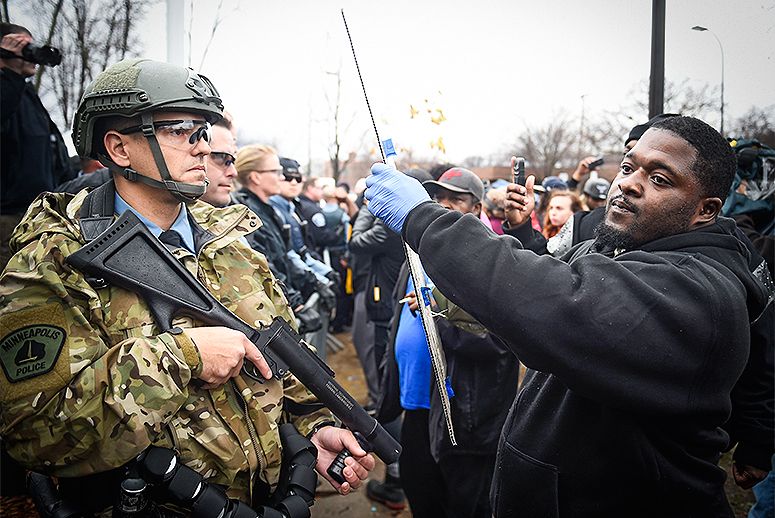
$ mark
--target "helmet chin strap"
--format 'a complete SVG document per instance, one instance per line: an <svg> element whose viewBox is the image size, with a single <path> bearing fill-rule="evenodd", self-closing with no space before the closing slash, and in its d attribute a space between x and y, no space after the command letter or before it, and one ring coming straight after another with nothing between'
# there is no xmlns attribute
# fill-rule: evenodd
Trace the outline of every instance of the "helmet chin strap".
<svg viewBox="0 0 775 518"><path fill-rule="evenodd" d="M107 159L107 163L110 170L119 174L131 182L140 182L155 188L168 191L178 200L184 203L189 204L198 200L205 192L209 183L209 179L205 178L203 186L173 181L158 181L131 168L123 168L115 164L111 161ZM104 163L102 158L99 160Z"/></svg>
<svg viewBox="0 0 775 518"><path fill-rule="evenodd" d="M140 182L158 189L167 190L178 200L187 204L193 203L203 196L209 184L209 179L205 178L203 185L180 182L173 180L167 166L161 149L156 136L153 124L153 116L149 113L143 113L142 118L142 131L147 140L162 179L162 181L157 180L128 167L122 168L109 159L105 161L100 156L100 162L107 162L110 170L119 174L131 182Z"/></svg>

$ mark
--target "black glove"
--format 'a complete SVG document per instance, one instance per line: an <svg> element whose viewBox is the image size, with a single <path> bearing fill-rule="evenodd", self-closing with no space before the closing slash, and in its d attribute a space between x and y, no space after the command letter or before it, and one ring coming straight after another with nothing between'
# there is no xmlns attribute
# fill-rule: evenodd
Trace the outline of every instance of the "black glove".
<svg viewBox="0 0 775 518"><path fill-rule="evenodd" d="M295 314L297 321L299 330L298 332L302 335L320 330L322 327L322 323L320 315L314 306L302 306Z"/></svg>
<svg viewBox="0 0 775 518"><path fill-rule="evenodd" d="M289 286L283 282L278 280L278 283L286 298L291 309L292 308L296 308L304 303L304 299L301 292Z"/></svg>
<svg viewBox="0 0 775 518"><path fill-rule="evenodd" d="M327 285L321 282L317 282L316 291L320 297L320 304L322 309L329 312L336 307L336 294L333 290L331 284Z"/></svg>
<svg viewBox="0 0 775 518"><path fill-rule="evenodd" d="M335 287L336 287L340 286L342 281L341 276L337 271L333 270L332 271L327 274L326 273L326 278L328 278Z"/></svg>

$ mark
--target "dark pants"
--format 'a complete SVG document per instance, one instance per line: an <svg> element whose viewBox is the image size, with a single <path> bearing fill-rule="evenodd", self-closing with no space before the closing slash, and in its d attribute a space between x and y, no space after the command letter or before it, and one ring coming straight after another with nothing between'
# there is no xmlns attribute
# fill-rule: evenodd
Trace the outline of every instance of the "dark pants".
<svg viewBox="0 0 775 518"><path fill-rule="evenodd" d="M495 462L495 455L477 455L452 453L444 456L440 459L439 464L444 484L448 518L492 518L492 511L489 499L489 495Z"/></svg>
<svg viewBox="0 0 775 518"><path fill-rule="evenodd" d="M366 312L365 301L365 292L361 291L355 294L354 301L354 308L352 328L352 341L363 369L367 384L370 402L373 404L377 402L379 398L379 380L377 363L374 357L374 324L368 320Z"/></svg>
<svg viewBox="0 0 775 518"><path fill-rule="evenodd" d="M0 449L1 453L0 464L0 496L6 497L10 497L26 493L26 472L19 464L8 455L0 440Z"/></svg>
<svg viewBox="0 0 775 518"><path fill-rule="evenodd" d="M448 516L445 506L445 495L443 479L440 468L431 455L428 422L429 411L425 409L405 410L401 432L402 452L400 458L400 470L401 484L409 503L413 518L443 518Z"/></svg>
<svg viewBox="0 0 775 518"><path fill-rule="evenodd" d="M331 266L340 276L340 281L334 289L337 295L336 308L334 319L330 322L331 332L336 333L342 332L345 326L351 325L353 316L353 296L346 293L346 286L347 268L343 261L345 255L343 251L330 251Z"/></svg>
<svg viewBox="0 0 775 518"><path fill-rule="evenodd" d="M387 349L387 345L389 330L389 321L373 321L374 325L374 359L376 366L379 379L382 379L384 357Z"/></svg>
<svg viewBox="0 0 775 518"><path fill-rule="evenodd" d="M429 410L405 410L401 436L402 452L400 460L401 483L408 500L414 518L491 518L492 512L489 500L489 495L495 462L495 455L481 455L453 452L446 452L437 464L431 454L428 422Z"/></svg>

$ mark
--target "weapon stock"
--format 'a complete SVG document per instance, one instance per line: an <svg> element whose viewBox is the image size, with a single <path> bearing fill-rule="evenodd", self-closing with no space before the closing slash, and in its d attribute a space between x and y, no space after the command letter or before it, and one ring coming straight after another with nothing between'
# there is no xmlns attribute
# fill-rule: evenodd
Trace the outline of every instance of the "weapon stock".
<svg viewBox="0 0 775 518"><path fill-rule="evenodd" d="M67 263L82 272L138 294L146 301L159 327L164 330L170 329L174 316L187 316L209 325L223 326L243 332L256 346L267 361L275 378L280 379L290 371L346 426L361 440L365 439L379 457L386 463L396 462L402 448L334 379L335 373L310 350L303 341L284 320L276 317L268 327L257 330L227 309L153 236L147 228L132 212L127 210L103 233L66 259ZM244 373L255 379L263 379L252 364L245 362Z"/></svg>

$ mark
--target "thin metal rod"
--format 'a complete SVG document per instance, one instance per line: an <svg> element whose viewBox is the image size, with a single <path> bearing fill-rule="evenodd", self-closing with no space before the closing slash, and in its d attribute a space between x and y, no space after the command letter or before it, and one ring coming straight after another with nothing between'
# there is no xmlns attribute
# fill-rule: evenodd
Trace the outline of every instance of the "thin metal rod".
<svg viewBox="0 0 775 518"><path fill-rule="evenodd" d="M342 16L352 52L356 68L362 88L364 96L377 140L377 142L383 163L386 159L375 121L366 91L364 82L356 55L353 42L344 12L344 9L341 9Z"/></svg>
<svg viewBox="0 0 775 518"><path fill-rule="evenodd" d="M428 346L434 376L441 400L444 417L451 443L453 446L457 445L451 414L451 408L446 388L447 375L445 358L438 332L430 307L420 303L420 315ZM408 268L418 295L425 283L424 273L419 255L410 248L404 240L403 245L407 260ZM344 13L342 8L342 15L363 91L383 161L387 164L386 159L373 114L371 109L355 52L353 42Z"/></svg>

